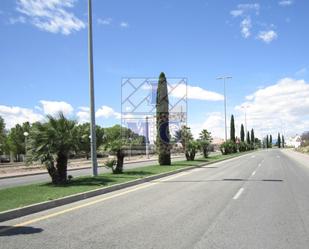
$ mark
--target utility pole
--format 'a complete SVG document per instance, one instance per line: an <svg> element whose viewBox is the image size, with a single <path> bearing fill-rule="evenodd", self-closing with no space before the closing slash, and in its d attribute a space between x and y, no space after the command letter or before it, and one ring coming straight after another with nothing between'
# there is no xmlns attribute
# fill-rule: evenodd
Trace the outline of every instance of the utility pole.
<svg viewBox="0 0 309 249"><path fill-rule="evenodd" d="M96 151L96 133L95 114L94 85L93 52L92 28L92 0L88 0L88 44L89 66L89 77L90 99L90 120L91 152L91 158L92 164L93 176L97 176L98 174L97 156Z"/></svg>
<svg viewBox="0 0 309 249"><path fill-rule="evenodd" d="M145 132L146 152L146 156L148 160L149 158L149 129L148 116L146 116L146 123Z"/></svg>
<svg viewBox="0 0 309 249"><path fill-rule="evenodd" d="M241 109L242 107L245 111L245 132L247 135L247 113L246 115L247 111L247 107L249 106L244 105L246 106L241 106Z"/></svg>
<svg viewBox="0 0 309 249"><path fill-rule="evenodd" d="M223 77L218 77L217 80L223 80L224 82L224 103L225 119L225 141L227 141L227 124L226 109L227 104L226 97L226 80L228 79L232 79L232 77L230 76L221 76Z"/></svg>

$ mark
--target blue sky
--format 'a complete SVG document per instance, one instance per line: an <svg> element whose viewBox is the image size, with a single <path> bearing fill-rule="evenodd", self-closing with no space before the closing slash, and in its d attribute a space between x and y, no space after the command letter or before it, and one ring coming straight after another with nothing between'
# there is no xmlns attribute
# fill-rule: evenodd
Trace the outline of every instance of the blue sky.
<svg viewBox="0 0 309 249"><path fill-rule="evenodd" d="M308 14L309 2L304 0L243 1L223 0L204 1L200 0L190 1L163 0L131 1L117 0L111 1L93 0L94 48L96 106L99 111L98 123L106 127L119 122L121 87L121 77L157 77L161 71L165 71L167 77L188 77L189 91L191 87L199 87L207 91L223 94L223 84L215 78L225 73L234 77L227 84L228 114L235 113L237 124L244 121L244 111L239 106L244 105L248 106L248 126L255 128L260 133L281 131L292 135L309 129L308 109L309 105L309 51ZM4 117L8 126L27 120L33 121L41 118L45 114L63 110L72 118L87 119L88 92L87 35L87 0L0 0L0 66L1 70L0 79L1 88L0 115ZM223 101L210 98L202 99L192 93L189 100L189 116L188 122L195 134L202 128L210 129L217 137L223 137Z"/></svg>

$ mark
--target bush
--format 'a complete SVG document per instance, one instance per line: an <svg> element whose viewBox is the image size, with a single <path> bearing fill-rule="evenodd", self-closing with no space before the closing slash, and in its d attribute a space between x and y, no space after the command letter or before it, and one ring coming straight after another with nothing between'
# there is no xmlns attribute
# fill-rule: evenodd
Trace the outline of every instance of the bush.
<svg viewBox="0 0 309 249"><path fill-rule="evenodd" d="M117 160L113 159L111 159L107 160L104 164L104 168L105 167L109 169L112 169L112 172L115 173L116 173L116 170Z"/></svg>
<svg viewBox="0 0 309 249"><path fill-rule="evenodd" d="M187 161L194 161L196 153L198 150L200 146L200 144L196 141L189 141L186 146L185 156L186 156Z"/></svg>
<svg viewBox="0 0 309 249"><path fill-rule="evenodd" d="M246 142L242 142L242 140L239 144L239 152L244 152L248 150L248 147Z"/></svg>
<svg viewBox="0 0 309 249"><path fill-rule="evenodd" d="M208 158L210 152L212 148L210 144L210 142L206 141L199 141L200 147L200 149L203 153L204 158Z"/></svg>
<svg viewBox="0 0 309 249"><path fill-rule="evenodd" d="M230 140L227 141L221 144L220 149L222 154L225 155L235 153L237 152L237 144L234 142Z"/></svg>

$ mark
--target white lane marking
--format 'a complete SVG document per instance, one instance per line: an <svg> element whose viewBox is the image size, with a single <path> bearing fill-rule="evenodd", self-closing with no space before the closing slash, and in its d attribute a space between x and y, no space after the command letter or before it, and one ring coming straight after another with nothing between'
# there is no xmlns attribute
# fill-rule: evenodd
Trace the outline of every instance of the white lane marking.
<svg viewBox="0 0 309 249"><path fill-rule="evenodd" d="M244 190L244 188L240 188L238 192L237 192L233 198L235 200L237 200L240 196Z"/></svg>
<svg viewBox="0 0 309 249"><path fill-rule="evenodd" d="M255 158L254 154L253 156L252 154L251 158Z"/></svg>
<svg viewBox="0 0 309 249"><path fill-rule="evenodd" d="M17 227L20 227L35 223L41 221L45 220L61 215L77 210L90 206L118 197L125 195L129 193L133 192L153 186L158 184L161 182L172 180L172 179L186 175L193 172L194 171L187 171L185 172L173 175L168 177L164 177L161 181L153 182L147 182L145 183L129 189L125 191L121 192L116 192L113 194L109 196L104 196L101 198L90 201L87 202L70 208L66 208L63 210L38 217L12 226L7 228L1 229L0 228L0 233L11 230Z"/></svg>
<svg viewBox="0 0 309 249"><path fill-rule="evenodd" d="M250 175L253 176L256 174L256 171L255 171Z"/></svg>
<svg viewBox="0 0 309 249"><path fill-rule="evenodd" d="M261 163L259 163L258 166L258 168L261 167Z"/></svg>

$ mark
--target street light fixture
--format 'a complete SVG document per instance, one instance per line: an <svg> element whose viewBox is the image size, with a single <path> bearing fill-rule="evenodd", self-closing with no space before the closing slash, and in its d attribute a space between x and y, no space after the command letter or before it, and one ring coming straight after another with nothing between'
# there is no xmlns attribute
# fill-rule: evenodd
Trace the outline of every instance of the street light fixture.
<svg viewBox="0 0 309 249"><path fill-rule="evenodd" d="M89 65L89 77L90 99L90 126L91 142L90 140L91 146L91 156L92 164L93 176L97 176L98 174L97 156L96 151L96 131L95 116L94 83L94 76L93 55L93 51L92 30L92 0L88 0L88 43Z"/></svg>
<svg viewBox="0 0 309 249"><path fill-rule="evenodd" d="M29 133L25 131L23 134L25 138L25 156L27 156L27 138L29 135Z"/></svg>
<svg viewBox="0 0 309 249"><path fill-rule="evenodd" d="M225 141L227 141L227 126L226 111L226 103L227 105L226 100L226 83L225 85L226 80L231 79L233 78L230 76L220 76L222 77L217 77L217 80L223 80L224 82L224 102L225 118Z"/></svg>

